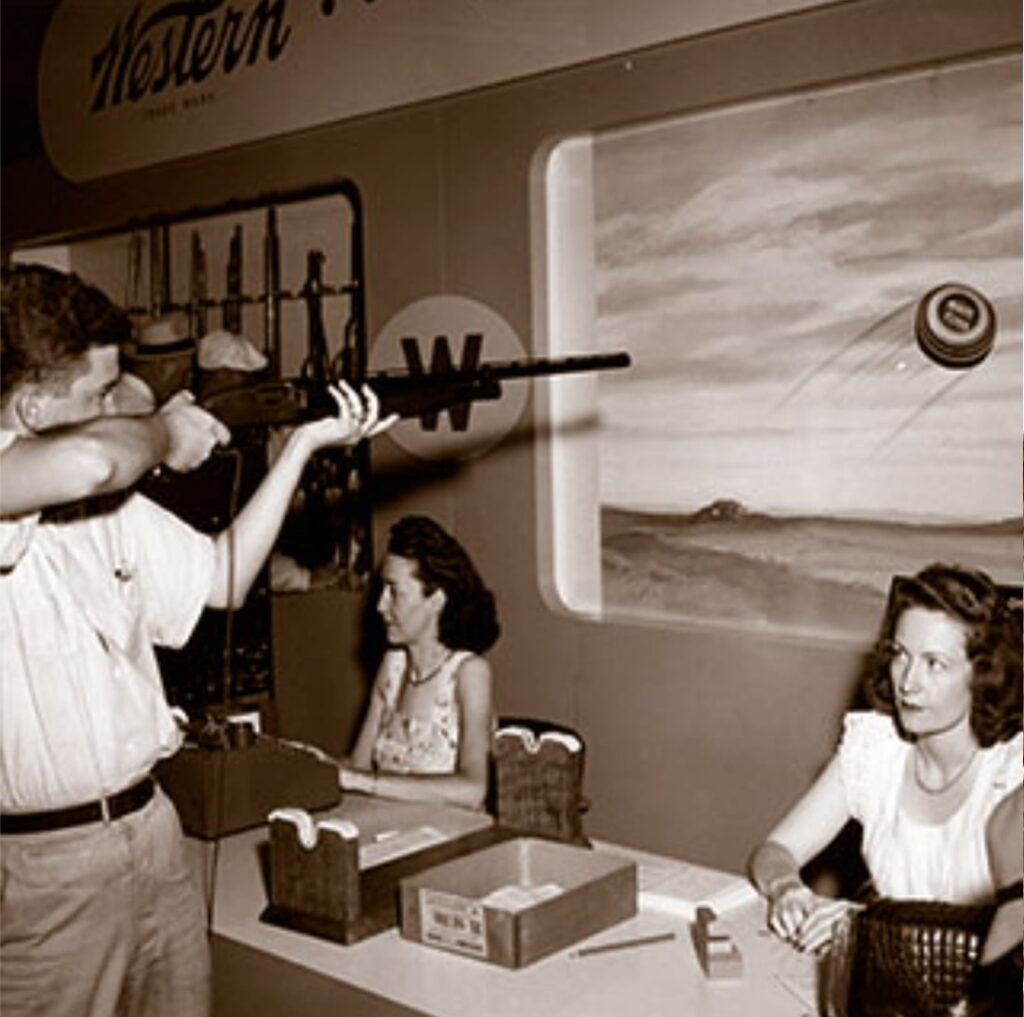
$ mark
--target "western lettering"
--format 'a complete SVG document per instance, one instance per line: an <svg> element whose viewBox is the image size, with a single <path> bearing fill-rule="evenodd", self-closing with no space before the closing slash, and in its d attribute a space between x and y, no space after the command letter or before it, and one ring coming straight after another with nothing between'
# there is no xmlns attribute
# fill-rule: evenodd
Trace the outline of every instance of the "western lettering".
<svg viewBox="0 0 1024 1017"><path fill-rule="evenodd" d="M115 23L104 46L90 58L90 75L93 91L90 112L97 113L126 101L134 103L172 87L181 87L200 83L218 68L228 75L241 66L252 66L262 59L272 63L280 57L292 33L286 21L288 0L257 0L247 8L237 7L228 0L176 0L158 7L143 19L141 3L136 5L124 20Z"/></svg>

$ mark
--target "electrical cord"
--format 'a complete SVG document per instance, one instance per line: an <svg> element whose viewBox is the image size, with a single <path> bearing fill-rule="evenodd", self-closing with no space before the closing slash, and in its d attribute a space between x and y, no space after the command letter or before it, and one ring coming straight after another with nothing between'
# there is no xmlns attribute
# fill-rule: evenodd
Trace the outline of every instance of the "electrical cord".
<svg viewBox="0 0 1024 1017"><path fill-rule="evenodd" d="M219 449L216 454L234 459L232 478L229 494L226 535L228 559L227 575L228 591L225 621L223 664L223 685L220 705L225 734L227 730L227 714L230 707L234 664L233 642L234 634L234 597L236 566L235 536L233 526L238 511L243 463L242 452L236 448ZM207 904L207 935L213 935L221 834L224 811L225 787L228 761L226 753L230 750L230 741L226 742L217 758L218 765L213 783L213 840L210 856L209 894Z"/></svg>

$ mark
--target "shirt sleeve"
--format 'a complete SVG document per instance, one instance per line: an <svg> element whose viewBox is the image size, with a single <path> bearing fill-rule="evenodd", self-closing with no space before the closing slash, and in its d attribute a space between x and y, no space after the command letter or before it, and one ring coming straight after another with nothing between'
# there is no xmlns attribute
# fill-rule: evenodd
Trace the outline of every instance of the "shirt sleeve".
<svg viewBox="0 0 1024 1017"><path fill-rule="evenodd" d="M1007 794L1024 781L1024 733L1018 732L1014 737L1005 742L999 743L996 747L997 756L996 763L993 769L993 789L1000 796Z"/></svg>
<svg viewBox="0 0 1024 1017"><path fill-rule="evenodd" d="M196 530L174 515L142 495L135 494L125 506L126 525L132 536L134 566L139 586L142 613L150 639L155 643L177 648L187 641L210 597L215 569L214 543L212 538Z"/></svg>
<svg viewBox="0 0 1024 1017"><path fill-rule="evenodd" d="M0 573L12 572L23 556L28 547L39 521L40 513L34 512L22 516L0 519ZM0 429L0 451L5 451L18 437L14 432Z"/></svg>
<svg viewBox="0 0 1024 1017"><path fill-rule="evenodd" d="M884 787L893 777L892 769L899 753L899 741L892 719L886 715L871 711L855 711L845 714L843 721L843 730L838 750L841 776L851 816L864 823L878 797L878 789Z"/></svg>

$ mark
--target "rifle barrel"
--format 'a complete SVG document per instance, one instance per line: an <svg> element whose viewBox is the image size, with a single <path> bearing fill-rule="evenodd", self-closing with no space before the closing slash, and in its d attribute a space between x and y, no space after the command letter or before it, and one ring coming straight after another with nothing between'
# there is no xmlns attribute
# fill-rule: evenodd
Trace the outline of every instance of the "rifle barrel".
<svg viewBox="0 0 1024 1017"><path fill-rule="evenodd" d="M481 371L500 380L524 377L544 376L568 373L577 373L630 367L631 361L629 354L623 351L606 354L576 355L559 358L547 358L537 357L511 361L486 363L481 366Z"/></svg>
<svg viewBox="0 0 1024 1017"><path fill-rule="evenodd" d="M473 369L454 369L449 371L407 372L380 371L368 374L365 381L373 387L378 383L385 385L418 385L422 383L433 385L488 380L499 381L520 378L623 368L631 365L630 355L623 350L614 353L570 356L558 358L528 357L515 360L485 362Z"/></svg>
<svg viewBox="0 0 1024 1017"><path fill-rule="evenodd" d="M423 372L378 372L367 375L365 381L379 398L381 417L395 413L408 418L466 403L500 398L502 380L629 367L631 361L627 352L554 358L524 358L520 360L484 363L475 369ZM315 377L235 386L204 399L204 406L230 427L262 423L294 423L337 412L324 380Z"/></svg>

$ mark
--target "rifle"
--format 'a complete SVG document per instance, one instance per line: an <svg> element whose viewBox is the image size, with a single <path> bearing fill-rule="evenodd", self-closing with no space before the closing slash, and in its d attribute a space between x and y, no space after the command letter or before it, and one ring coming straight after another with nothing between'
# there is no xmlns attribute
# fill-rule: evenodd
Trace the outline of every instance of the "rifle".
<svg viewBox="0 0 1024 1017"><path fill-rule="evenodd" d="M193 230L191 236L190 269L190 305L192 309L193 319L191 323L190 333L197 340L207 333L207 273L205 253L199 230Z"/></svg>
<svg viewBox="0 0 1024 1017"><path fill-rule="evenodd" d="M169 227L165 224L150 227L149 236L149 255L150 265L149 277L150 293L149 314L152 319L158 319L168 312L171 306L171 287L170 246Z"/></svg>
<svg viewBox="0 0 1024 1017"><path fill-rule="evenodd" d="M306 305L308 325L307 353L301 368L302 379L310 385L322 387L330 376L330 361L323 317L323 268L326 256L319 250L309 250L307 254L307 275L302 290L302 295Z"/></svg>
<svg viewBox="0 0 1024 1017"><path fill-rule="evenodd" d="M472 369L455 369L426 372L422 370L370 372L364 381L379 399L381 419L395 412L402 418L429 417L442 410L474 402L500 399L503 381L536 377L624 368L631 364L630 354L620 351L614 353L570 356L559 358L528 357L517 360L486 362ZM304 377L242 384L220 390L204 401L203 406L230 428L261 424L294 424L338 413L324 377L313 377L308 371Z"/></svg>
<svg viewBox="0 0 1024 1017"><path fill-rule="evenodd" d="M330 448L322 450L308 461L304 469L297 500L299 505L281 539L294 541L294 556L308 567L320 567L334 564L347 571L352 551L351 507L348 503L354 465L351 452L343 448ZM297 383L310 390L322 392L329 400L330 359L323 315L323 270L326 256L318 249L307 252L307 273L302 292L307 311L307 351ZM223 393L217 393L212 399L215 403ZM264 418L256 423L267 423Z"/></svg>
<svg viewBox="0 0 1024 1017"><path fill-rule="evenodd" d="M222 305L222 326L226 331L241 335L242 329L243 252L242 225L236 225L229 242L228 254L226 296Z"/></svg>
<svg viewBox="0 0 1024 1017"><path fill-rule="evenodd" d="M267 210L264 237L264 349L269 361L269 369L271 377L279 377L281 357L281 322L280 318L281 260L280 239L277 226L277 209L271 205Z"/></svg>

